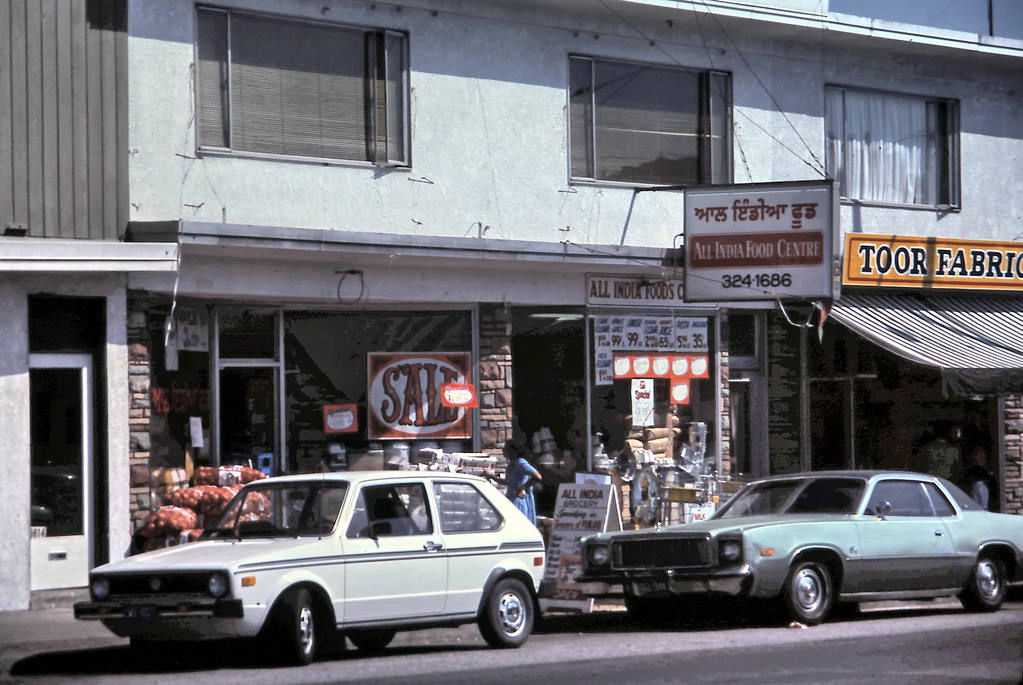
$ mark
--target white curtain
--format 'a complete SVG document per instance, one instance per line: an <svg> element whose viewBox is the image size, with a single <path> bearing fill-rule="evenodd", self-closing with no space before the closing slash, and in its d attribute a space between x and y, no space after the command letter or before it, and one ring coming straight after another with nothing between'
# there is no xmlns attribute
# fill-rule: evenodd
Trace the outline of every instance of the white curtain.
<svg viewBox="0 0 1023 685"><path fill-rule="evenodd" d="M842 196L868 201L932 205L937 202L937 168L938 150L936 138L938 109L923 99L903 96L829 88L827 92L827 122L832 175L840 180Z"/></svg>

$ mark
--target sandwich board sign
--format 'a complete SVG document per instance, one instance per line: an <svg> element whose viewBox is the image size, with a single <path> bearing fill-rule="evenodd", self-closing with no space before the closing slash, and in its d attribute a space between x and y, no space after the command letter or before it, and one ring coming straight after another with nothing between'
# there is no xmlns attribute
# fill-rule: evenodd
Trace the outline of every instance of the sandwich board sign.
<svg viewBox="0 0 1023 685"><path fill-rule="evenodd" d="M553 525L547 549L545 571L540 605L543 610L554 608L570 609L587 613L592 611L594 601L590 593L607 592L607 583L578 583L574 580L583 568L578 546L581 538L597 533L622 529L621 510L615 485L588 481L581 483L562 483L559 487L553 518Z"/></svg>

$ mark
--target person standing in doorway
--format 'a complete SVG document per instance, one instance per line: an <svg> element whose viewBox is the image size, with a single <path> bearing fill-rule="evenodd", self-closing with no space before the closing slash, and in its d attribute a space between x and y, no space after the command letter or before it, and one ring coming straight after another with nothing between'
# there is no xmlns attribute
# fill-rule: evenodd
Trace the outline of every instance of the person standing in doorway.
<svg viewBox="0 0 1023 685"><path fill-rule="evenodd" d="M536 526L536 505L532 487L543 479L540 473L527 459L524 446L513 440L505 441L503 449L504 456L507 462L506 476L503 480L495 477L493 471L488 471L486 475L506 486L506 495L515 505L532 523Z"/></svg>
<svg viewBox="0 0 1023 685"><path fill-rule="evenodd" d="M932 428L934 437L920 448L921 468L930 474L948 479L952 478L954 470L959 461L959 448L953 436L952 425L946 421L937 421Z"/></svg>
<svg viewBox="0 0 1023 685"><path fill-rule="evenodd" d="M994 478L987 466L987 454L981 446L975 446L967 455L963 481L969 495L986 510L990 510L992 489Z"/></svg>

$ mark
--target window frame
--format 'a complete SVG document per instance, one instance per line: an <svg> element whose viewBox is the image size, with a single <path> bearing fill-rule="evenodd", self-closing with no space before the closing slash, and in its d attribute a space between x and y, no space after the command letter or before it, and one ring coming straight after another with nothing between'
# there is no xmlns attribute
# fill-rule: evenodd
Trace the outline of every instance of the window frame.
<svg viewBox="0 0 1023 685"><path fill-rule="evenodd" d="M637 188L662 186L667 184L603 179L596 177L598 154L597 145L596 104L593 100L595 93L593 88L595 64L599 62L642 66L696 74L699 80L699 116L701 131L696 134L709 142L701 143L699 165L701 172L701 179L689 185L703 185L719 183L728 184L733 181L734 170L732 141L734 124L733 112L734 106L732 82L733 78L732 72L720 69L689 67L678 65L608 57L579 53L569 53L566 63L566 110L567 176L570 185L583 185ZM594 176L576 176L573 169L572 120L572 70L573 60L587 60L590 64L590 155L589 163ZM711 112L710 79L712 73L727 78L727 92L722 94L724 101L722 143L727 147L720 152L723 167L720 172L723 178L715 181L713 177L713 155L704 151L704 146L711 147L713 135L710 129Z"/></svg>
<svg viewBox="0 0 1023 685"><path fill-rule="evenodd" d="M374 168L412 169L411 133L410 34L405 31L372 26L320 20L277 13L204 4L197 4L194 9L192 90L193 96L194 144L197 156L218 156L296 162L330 166L352 166ZM395 138L386 134L383 142L374 144L373 156L378 158L367 160L321 157L253 151L233 148L231 144L234 116L232 105L231 62L231 15L238 15L343 30L350 30L379 35L376 48L367 55L366 74L384 74L384 89L390 68L386 62L381 66L376 59L382 54L386 57L390 39L401 38L401 78L400 89L402 101L399 108L401 113L400 131L397 136L404 152L403 159L392 159L390 153ZM227 127L225 134L228 146L207 145L202 142L202 124L200 115L199 50L200 16L202 12L221 12L226 18L227 91L224 103ZM380 121L376 89L370 89L363 102L367 121L366 138L376 140ZM383 125L389 132L392 120L386 104L383 108ZM382 159L379 154L381 146L383 150Z"/></svg>
<svg viewBox="0 0 1023 685"><path fill-rule="evenodd" d="M823 100L825 167L828 178L833 179L838 187L842 204L868 206L887 207L925 211L957 212L962 209L961 163L961 128L959 99L875 88L851 86L835 83L824 83ZM829 134L827 100L827 92L831 89L875 96L886 96L916 99L927 104L938 103L946 108L942 123L946 129L943 133L945 161L941 167L944 178L938 179L939 186L945 186L944 197L934 204L903 203L869 199L852 198L845 194L845 180L836 176L838 160L831 158L832 140ZM842 116L843 137L842 142L842 168L845 168L845 130L846 118L844 110Z"/></svg>

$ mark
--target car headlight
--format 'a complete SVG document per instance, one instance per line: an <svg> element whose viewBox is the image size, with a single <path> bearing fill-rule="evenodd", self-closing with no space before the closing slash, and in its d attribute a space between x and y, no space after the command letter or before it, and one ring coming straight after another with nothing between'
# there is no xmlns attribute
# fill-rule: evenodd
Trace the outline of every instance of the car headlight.
<svg viewBox="0 0 1023 685"><path fill-rule="evenodd" d="M590 565L597 567L608 565L609 560L609 548L607 544L593 544L588 546L587 551L587 557Z"/></svg>
<svg viewBox="0 0 1023 685"><path fill-rule="evenodd" d="M742 556L742 546L740 540L725 540L721 542L719 554L722 561L729 562L736 562L740 560Z"/></svg>
<svg viewBox="0 0 1023 685"><path fill-rule="evenodd" d="M222 574L218 573L214 573L209 577L208 586L209 593L216 598L222 597L228 591L228 582L226 577Z"/></svg>
<svg viewBox="0 0 1023 685"><path fill-rule="evenodd" d="M91 593L93 598L100 601L104 600L109 596L110 590L109 581L105 578L101 577L97 577L92 579L90 586Z"/></svg>

